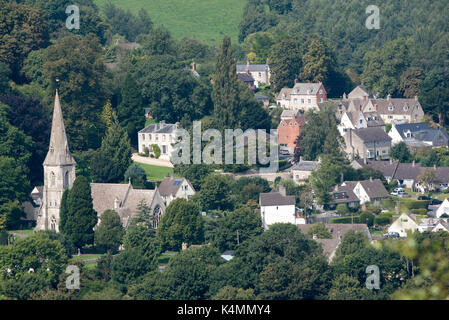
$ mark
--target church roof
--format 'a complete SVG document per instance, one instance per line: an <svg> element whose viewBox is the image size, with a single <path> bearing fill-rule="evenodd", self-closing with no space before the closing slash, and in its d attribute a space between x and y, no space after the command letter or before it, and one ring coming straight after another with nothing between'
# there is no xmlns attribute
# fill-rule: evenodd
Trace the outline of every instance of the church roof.
<svg viewBox="0 0 449 320"><path fill-rule="evenodd" d="M49 150L45 159L44 165L72 165L76 164L74 159L70 152L67 139L62 113L58 92L56 91L53 116L52 123L51 133L49 146Z"/></svg>

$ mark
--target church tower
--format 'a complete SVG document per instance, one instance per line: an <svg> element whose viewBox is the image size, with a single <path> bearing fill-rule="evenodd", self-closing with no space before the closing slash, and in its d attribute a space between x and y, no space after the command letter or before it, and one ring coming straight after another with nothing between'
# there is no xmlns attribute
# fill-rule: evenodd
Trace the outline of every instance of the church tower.
<svg viewBox="0 0 449 320"><path fill-rule="evenodd" d="M61 107L59 99L58 90L56 92L53 115L50 141L49 150L43 164L44 170L44 183L42 205L39 211L37 223L35 231L46 230L54 230L59 233L60 209L62 196L65 190L71 188L75 179L75 171L76 163L68 148L68 143L64 125Z"/></svg>

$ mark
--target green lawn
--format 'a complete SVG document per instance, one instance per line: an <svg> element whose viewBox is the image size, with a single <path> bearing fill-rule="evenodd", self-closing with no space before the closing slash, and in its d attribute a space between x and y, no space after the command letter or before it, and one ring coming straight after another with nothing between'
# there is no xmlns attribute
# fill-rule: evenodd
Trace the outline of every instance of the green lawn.
<svg viewBox="0 0 449 320"><path fill-rule="evenodd" d="M145 127L146 127L151 124L155 124L158 122L154 119L146 119Z"/></svg>
<svg viewBox="0 0 449 320"><path fill-rule="evenodd" d="M163 253L158 257L158 264L159 266L163 265L167 265L171 257L172 257L178 253L178 252L167 251Z"/></svg>
<svg viewBox="0 0 449 320"><path fill-rule="evenodd" d="M23 230L11 230L7 232L13 233L17 233L31 235L33 234L33 229L27 229Z"/></svg>
<svg viewBox="0 0 449 320"><path fill-rule="evenodd" d="M124 9L128 9L135 14L142 8L146 9L151 19L156 26L163 26L167 28L175 38L180 39L187 37L199 39L209 44L219 46L224 35L230 35L235 44L238 38L238 26L241 20L246 0L124 0L94 0L101 10L108 1Z"/></svg>
<svg viewBox="0 0 449 320"><path fill-rule="evenodd" d="M83 261L90 260L102 257L104 255L102 254L93 254L89 255L79 255L81 256L73 255L71 259L71 260L76 261Z"/></svg>
<svg viewBox="0 0 449 320"><path fill-rule="evenodd" d="M140 163L136 162L137 163L145 170L147 177L148 180L161 180L167 176L174 176L174 172L173 168L168 167L158 166Z"/></svg>

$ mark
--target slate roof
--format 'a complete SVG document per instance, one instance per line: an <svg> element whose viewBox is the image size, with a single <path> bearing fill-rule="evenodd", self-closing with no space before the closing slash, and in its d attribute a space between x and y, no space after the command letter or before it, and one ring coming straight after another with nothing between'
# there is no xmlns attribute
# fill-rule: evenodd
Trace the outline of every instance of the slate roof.
<svg viewBox="0 0 449 320"><path fill-rule="evenodd" d="M261 101L268 100L270 99L266 96L261 94L255 94L255 99Z"/></svg>
<svg viewBox="0 0 449 320"><path fill-rule="evenodd" d="M409 130L413 138L412 139L423 141L433 141L440 131L449 141L449 137L447 133L444 129L434 129L429 127L427 123L424 122L420 123L414 123L396 124L395 127L398 132L403 140L411 139L405 135Z"/></svg>
<svg viewBox="0 0 449 320"><path fill-rule="evenodd" d="M253 82L255 81L251 74L245 73L239 73L237 74L238 80L239 80L243 82Z"/></svg>
<svg viewBox="0 0 449 320"><path fill-rule="evenodd" d="M367 160L366 165L363 159L356 159L358 160L354 160L362 167L363 167L367 166L379 171L385 176L383 177L388 177L393 178L395 174L397 168L399 164L399 161L385 161L371 160Z"/></svg>
<svg viewBox="0 0 449 320"><path fill-rule="evenodd" d="M293 88L292 94L307 95L316 95L318 92L322 85L322 83L296 83Z"/></svg>
<svg viewBox="0 0 449 320"><path fill-rule="evenodd" d="M290 205L294 205L296 204L296 200L295 196L284 196L282 195L278 192L271 192L269 193L261 193L259 199L260 206L277 206Z"/></svg>
<svg viewBox="0 0 449 320"><path fill-rule="evenodd" d="M412 111L414 106L420 106L419 102L415 99L395 98L388 99L371 99L372 104L377 106L377 110L380 114L403 115L409 115ZM390 104L394 108L390 111L389 109Z"/></svg>
<svg viewBox="0 0 449 320"><path fill-rule="evenodd" d="M178 191L182 183L185 179L183 178L165 177L161 183L158 188L158 190L161 196L166 196L175 195ZM187 180L186 180L190 187L190 188L194 189L193 188L189 181Z"/></svg>
<svg viewBox="0 0 449 320"><path fill-rule="evenodd" d="M356 135L365 143L372 142L390 141L393 139L380 127L372 127L368 128L364 128L352 130L352 132Z"/></svg>
<svg viewBox="0 0 449 320"><path fill-rule="evenodd" d="M384 198L389 197L389 194L385 187L380 179L375 179L371 180L368 180L360 181L360 183L368 195L371 199L376 198Z"/></svg>
<svg viewBox="0 0 449 320"><path fill-rule="evenodd" d="M330 231L332 235L332 239L316 239L314 240L322 245L323 251L328 258L332 259L333 255L334 255L337 248L341 241L344 236L348 231L353 230L366 234L371 241L371 235L368 228L366 224L325 224L326 228ZM301 224L296 226L298 226L299 230L309 238L313 238L307 233L309 229L315 225L313 224Z"/></svg>
<svg viewBox="0 0 449 320"><path fill-rule="evenodd" d="M318 167L319 163L318 161L301 161L299 162L291 168L291 170L308 171L312 171L316 169Z"/></svg>
<svg viewBox="0 0 449 320"><path fill-rule="evenodd" d="M282 99L289 100L290 100L291 94L293 89L289 88L282 88L277 97L275 98L278 100ZM285 95L285 98L282 96Z"/></svg>
<svg viewBox="0 0 449 320"><path fill-rule="evenodd" d="M151 124L138 132L141 133L172 133L177 130L177 125L175 124L168 124L162 123L159 123L155 124Z"/></svg>
<svg viewBox="0 0 449 320"><path fill-rule="evenodd" d="M245 73L248 68L249 72L265 72L269 70L269 66L266 64L237 64L236 67L236 72L239 73Z"/></svg>
<svg viewBox="0 0 449 320"><path fill-rule="evenodd" d="M286 109L287 110L284 110L281 114L280 118L283 120L284 119L292 119L292 117L296 116L296 112L294 110L290 110Z"/></svg>
<svg viewBox="0 0 449 320"><path fill-rule="evenodd" d="M353 191L357 183L352 181L346 181L342 184L338 185L333 193L334 198L334 202L335 204L344 203L356 202L360 202L359 198L356 195Z"/></svg>

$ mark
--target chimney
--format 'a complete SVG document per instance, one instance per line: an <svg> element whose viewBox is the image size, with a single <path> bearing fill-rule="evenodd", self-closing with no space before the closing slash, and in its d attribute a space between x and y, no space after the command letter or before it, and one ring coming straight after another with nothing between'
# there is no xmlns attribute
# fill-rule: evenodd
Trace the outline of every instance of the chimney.
<svg viewBox="0 0 449 320"><path fill-rule="evenodd" d="M340 176L340 183L343 183L344 181L344 175L341 171Z"/></svg>
<svg viewBox="0 0 449 320"><path fill-rule="evenodd" d="M250 63L249 59L247 59L246 72L248 75L249 73L249 67Z"/></svg>
<svg viewBox="0 0 449 320"><path fill-rule="evenodd" d="M301 155L299 161L302 162L303 161L303 157Z"/></svg>
<svg viewBox="0 0 449 320"><path fill-rule="evenodd" d="M393 161L391 157L390 160L390 164L393 164Z"/></svg>
<svg viewBox="0 0 449 320"><path fill-rule="evenodd" d="M414 97L415 101L418 101L418 96L416 94Z"/></svg>
<svg viewBox="0 0 449 320"><path fill-rule="evenodd" d="M114 210L117 210L119 208L120 204L120 202L118 198L115 198L114 203Z"/></svg>
<svg viewBox="0 0 449 320"><path fill-rule="evenodd" d="M363 97L363 101L366 102L367 101L367 97L365 94Z"/></svg>
<svg viewBox="0 0 449 320"><path fill-rule="evenodd" d="M286 196L286 189L283 185L279 185L279 192L282 196Z"/></svg>
<svg viewBox="0 0 449 320"><path fill-rule="evenodd" d="M370 182L373 182L373 179L371 175L370 178Z"/></svg>
<svg viewBox="0 0 449 320"><path fill-rule="evenodd" d="M414 168L415 166L415 160L413 160L412 165Z"/></svg>
<svg viewBox="0 0 449 320"><path fill-rule="evenodd" d="M196 71L196 64L194 61L192 64L192 71Z"/></svg>
<svg viewBox="0 0 449 320"><path fill-rule="evenodd" d="M374 109L377 113L378 109L378 105L376 103L374 106Z"/></svg>
<svg viewBox="0 0 449 320"><path fill-rule="evenodd" d="M165 125L165 120L161 120L160 122L160 126L162 129Z"/></svg>
<svg viewBox="0 0 449 320"><path fill-rule="evenodd" d="M391 97L391 95L389 93L387 96L387 100L390 101Z"/></svg>
<svg viewBox="0 0 449 320"><path fill-rule="evenodd" d="M294 84L295 86L298 82L298 79L296 77L294 80Z"/></svg>
<svg viewBox="0 0 449 320"><path fill-rule="evenodd" d="M183 242L182 245L182 251L187 250L188 246L187 247L187 243Z"/></svg>
<svg viewBox="0 0 449 320"><path fill-rule="evenodd" d="M347 100L347 97L345 92L343 95L343 100Z"/></svg>

